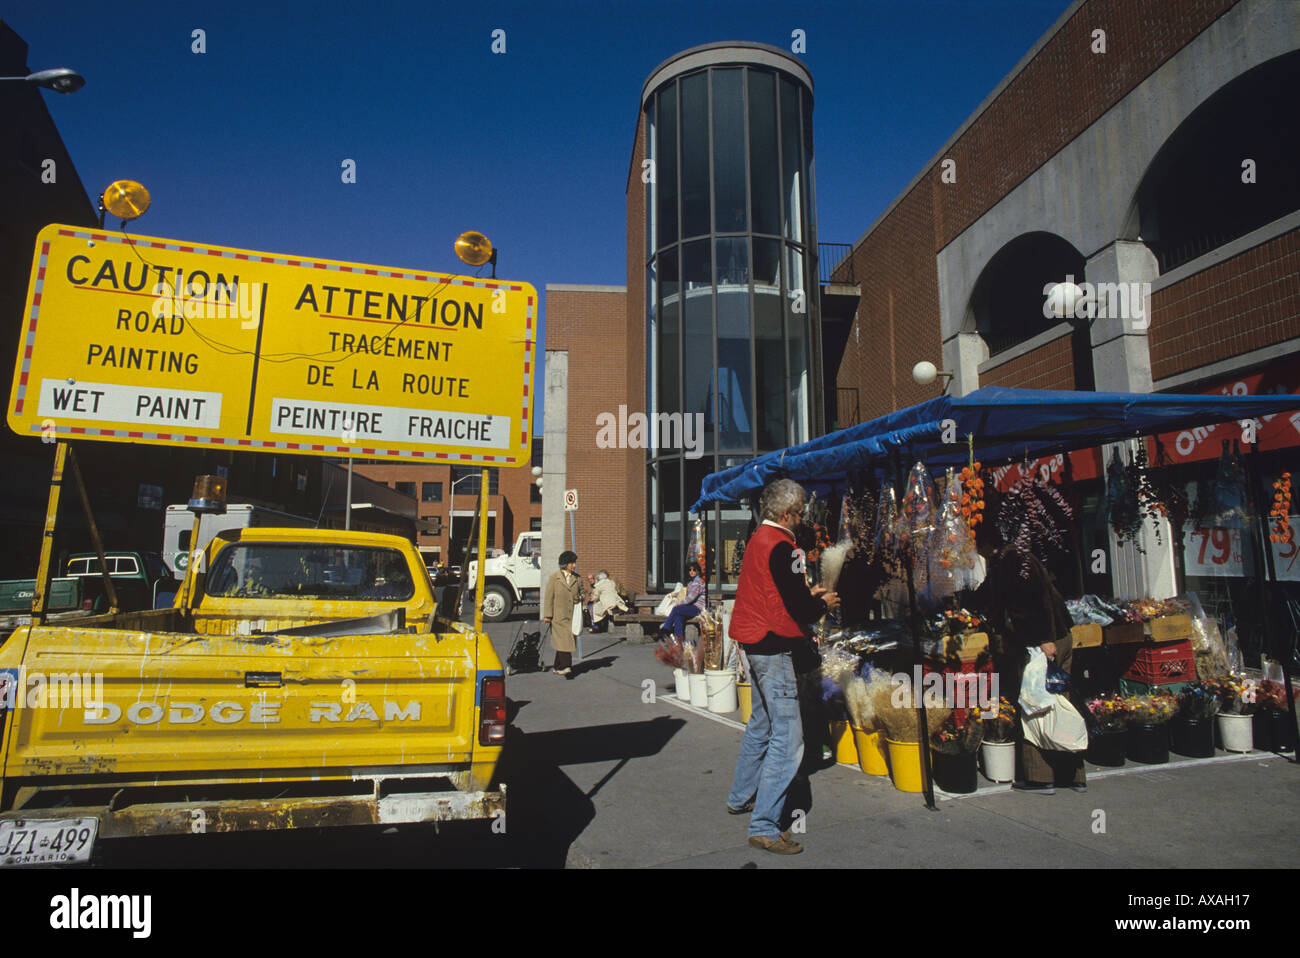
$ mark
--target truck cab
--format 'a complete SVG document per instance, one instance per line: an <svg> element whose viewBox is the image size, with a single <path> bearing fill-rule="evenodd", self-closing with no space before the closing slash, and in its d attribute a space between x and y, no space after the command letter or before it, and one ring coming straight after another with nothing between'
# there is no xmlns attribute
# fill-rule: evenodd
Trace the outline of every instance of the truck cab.
<svg viewBox="0 0 1300 958"><path fill-rule="evenodd" d="M519 535L510 553L488 558L484 564L484 584L483 615L484 621L499 622L521 607L531 606L535 612L540 605L541 571L540 566L541 532L527 532ZM472 592L477 586L478 561L469 562L466 590Z"/></svg>

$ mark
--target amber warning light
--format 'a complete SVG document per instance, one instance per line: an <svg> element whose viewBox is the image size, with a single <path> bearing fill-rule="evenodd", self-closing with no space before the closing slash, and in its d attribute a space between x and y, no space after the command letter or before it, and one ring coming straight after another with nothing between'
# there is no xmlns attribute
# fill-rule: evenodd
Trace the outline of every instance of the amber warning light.
<svg viewBox="0 0 1300 958"><path fill-rule="evenodd" d="M189 511L196 514L224 514L226 510L226 479L218 476L205 475L196 477L191 497L188 504Z"/></svg>

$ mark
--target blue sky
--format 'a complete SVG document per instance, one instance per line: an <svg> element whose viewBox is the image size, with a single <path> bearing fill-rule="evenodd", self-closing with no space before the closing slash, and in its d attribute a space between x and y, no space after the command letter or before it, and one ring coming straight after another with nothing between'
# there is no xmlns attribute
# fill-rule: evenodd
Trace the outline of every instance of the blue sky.
<svg viewBox="0 0 1300 958"><path fill-rule="evenodd" d="M792 30L806 32L805 62L814 77L818 234L821 242L854 242L1069 5L1068 0L893 0L887 2L743 3L515 2L450 5L418 3L106 3L74 0L56 5L23 4L3 17L28 43L31 69L71 66L86 76L87 86L74 95L43 94L87 189L93 195L114 178L135 178L150 187L154 205L134 226L140 234L398 267L461 272L451 242L463 229L483 230L500 249L498 276L530 283L625 284L625 190L641 86L654 67L681 49L708 42L745 39L790 49ZM357 183L341 183L343 160L356 161ZM494 29L506 30L506 54L491 53ZM190 52L195 28L206 32L206 54Z"/></svg>

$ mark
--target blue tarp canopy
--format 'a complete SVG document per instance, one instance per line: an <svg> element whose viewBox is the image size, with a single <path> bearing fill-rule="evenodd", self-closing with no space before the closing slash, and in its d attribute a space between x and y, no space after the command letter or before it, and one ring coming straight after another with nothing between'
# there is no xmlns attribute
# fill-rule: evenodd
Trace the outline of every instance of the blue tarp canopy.
<svg viewBox="0 0 1300 958"><path fill-rule="evenodd" d="M976 458L991 464L1024 458L1036 458L1151 434L1228 421L1253 419L1300 408L1300 396L1214 396L1167 394L1081 392L984 387L958 399L946 395L784 450L763 454L748 462L707 476L692 511L699 511L716 501L743 501L775 478L791 478L814 488L842 484L853 471L882 475L893 470L896 454L905 460L904 467L919 459L932 470L964 466L968 460L967 435L973 435Z"/></svg>

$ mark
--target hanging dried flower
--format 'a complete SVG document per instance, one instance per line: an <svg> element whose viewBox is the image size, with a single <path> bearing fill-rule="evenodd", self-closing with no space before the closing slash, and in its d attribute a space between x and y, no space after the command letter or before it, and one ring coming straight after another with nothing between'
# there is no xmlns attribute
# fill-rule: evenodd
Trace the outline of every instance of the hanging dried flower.
<svg viewBox="0 0 1300 958"><path fill-rule="evenodd" d="M1038 477L1031 476L1018 483L1002 499L996 519L1001 538L1023 557L1020 573L1023 578L1028 578L1030 568L1027 556L1032 554L1045 561L1055 553L1068 551L1066 527L1072 516L1072 509L1052 484Z"/></svg>

